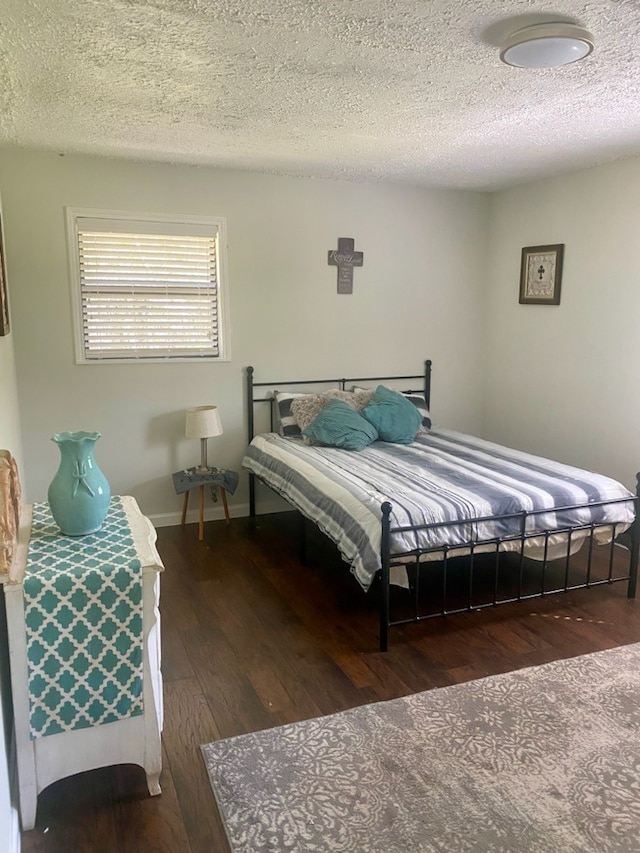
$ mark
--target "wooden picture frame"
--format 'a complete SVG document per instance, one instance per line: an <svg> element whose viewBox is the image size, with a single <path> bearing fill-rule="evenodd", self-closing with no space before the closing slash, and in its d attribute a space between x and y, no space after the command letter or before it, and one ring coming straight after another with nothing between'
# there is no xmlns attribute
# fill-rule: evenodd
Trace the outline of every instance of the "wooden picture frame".
<svg viewBox="0 0 640 853"><path fill-rule="evenodd" d="M4 253L2 223L0 219L0 336L6 336L10 330L9 317L8 294L7 289L6 268L4 258Z"/></svg>
<svg viewBox="0 0 640 853"><path fill-rule="evenodd" d="M564 244L525 247L522 249L519 304L552 305L559 305L563 262Z"/></svg>

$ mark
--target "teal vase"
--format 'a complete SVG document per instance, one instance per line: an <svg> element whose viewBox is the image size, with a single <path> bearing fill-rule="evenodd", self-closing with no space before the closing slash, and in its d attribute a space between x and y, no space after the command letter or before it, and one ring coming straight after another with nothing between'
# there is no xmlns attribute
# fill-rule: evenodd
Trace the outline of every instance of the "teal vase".
<svg viewBox="0 0 640 853"><path fill-rule="evenodd" d="M95 532L101 528L109 506L111 492L107 480L94 459L94 447L101 434L97 432L78 431L57 433L52 436L52 440L58 445L61 455L60 464L55 476L48 489L48 499L51 512L56 523L65 535L80 536Z"/></svg>

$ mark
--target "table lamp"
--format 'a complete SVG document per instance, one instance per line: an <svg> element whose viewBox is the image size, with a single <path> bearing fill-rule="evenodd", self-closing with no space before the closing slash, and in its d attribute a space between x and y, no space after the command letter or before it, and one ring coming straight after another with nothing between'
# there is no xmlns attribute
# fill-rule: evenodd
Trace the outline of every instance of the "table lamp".
<svg viewBox="0 0 640 853"><path fill-rule="evenodd" d="M201 442L201 463L194 471L199 474L209 473L218 470L207 465L207 438L222 435L223 430L218 408L212 405L189 408L186 412L186 424L185 433L187 438L199 438Z"/></svg>

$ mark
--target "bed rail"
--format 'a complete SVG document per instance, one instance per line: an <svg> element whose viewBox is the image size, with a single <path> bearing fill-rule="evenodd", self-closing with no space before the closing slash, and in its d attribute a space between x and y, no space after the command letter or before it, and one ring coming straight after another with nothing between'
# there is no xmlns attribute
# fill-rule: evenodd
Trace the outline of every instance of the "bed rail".
<svg viewBox="0 0 640 853"><path fill-rule="evenodd" d="M463 613L585 588L627 581L627 598L634 598L636 593L640 539L638 512L640 501L640 472L636 477L636 495L632 497L537 510L412 526L393 527L391 523L392 503L384 502L381 506L381 556L380 651L387 651L390 628L441 616ZM455 536L455 544L437 544L391 554L392 535L396 534L476 528L487 522L501 522L519 530L488 538ZM532 523L536 517L549 514L558 515L630 503L634 504L635 518L630 527L620 522L580 522L573 524L562 524L546 529L536 529ZM391 618L391 569L395 567L404 567L412 572L413 611L411 616ZM424 613L421 586L421 572L434 561L424 560L430 555L438 558L441 579L440 606L428 613ZM465 557L468 584L465 604L450 606L447 590L453 559ZM474 588L476 567L480 556L493 558L493 594L489 601L474 601ZM536 559L539 588L534 591L525 591L526 545L534 542L542 552L542 558ZM513 593L499 595L501 563L507 555L518 564L517 570L510 573L510 579L516 578L517 584ZM564 537L560 546L566 553L562 558L549 557L551 538ZM559 563L562 580L548 582L551 567L558 573ZM616 549L621 545L628 553L626 561ZM598 561L599 576L594 576L597 548L599 557ZM579 582L570 579L578 573L583 577ZM602 545L597 542L598 537L609 540ZM607 551L603 561L602 548Z"/></svg>

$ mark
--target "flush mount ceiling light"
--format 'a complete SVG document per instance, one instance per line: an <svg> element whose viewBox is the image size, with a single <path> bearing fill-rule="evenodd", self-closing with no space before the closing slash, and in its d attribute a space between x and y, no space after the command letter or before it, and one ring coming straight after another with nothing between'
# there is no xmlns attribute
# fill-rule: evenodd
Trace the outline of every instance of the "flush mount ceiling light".
<svg viewBox="0 0 640 853"><path fill-rule="evenodd" d="M527 68L553 68L568 64L584 58L592 52L594 47L594 37L589 31L577 25L569 23L556 22L528 26L517 31L507 38L501 47L500 59L508 65Z"/></svg>

